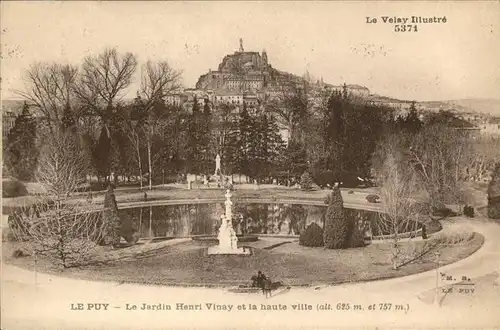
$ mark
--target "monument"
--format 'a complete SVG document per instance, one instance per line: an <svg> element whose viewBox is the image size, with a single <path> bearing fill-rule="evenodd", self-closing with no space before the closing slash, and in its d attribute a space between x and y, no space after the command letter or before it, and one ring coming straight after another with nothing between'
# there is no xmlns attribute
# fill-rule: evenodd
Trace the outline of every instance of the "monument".
<svg viewBox="0 0 500 330"><path fill-rule="evenodd" d="M214 175L216 176L221 174L221 158L219 154L218 153L215 159L216 163L216 166Z"/></svg>
<svg viewBox="0 0 500 330"><path fill-rule="evenodd" d="M237 244L238 240L237 236L232 224L232 203L231 198L232 196L230 190L227 190L225 195L226 199L225 204L225 214L221 216L221 224L219 228L218 237L219 244L208 248L208 255L217 254L229 254L250 255L252 251L248 248L244 248L242 247L238 248Z"/></svg>

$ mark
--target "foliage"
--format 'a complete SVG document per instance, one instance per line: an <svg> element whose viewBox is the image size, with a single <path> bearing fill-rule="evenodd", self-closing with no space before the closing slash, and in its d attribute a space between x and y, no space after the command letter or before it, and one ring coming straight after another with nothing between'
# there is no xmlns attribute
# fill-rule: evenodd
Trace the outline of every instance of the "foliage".
<svg viewBox="0 0 500 330"><path fill-rule="evenodd" d="M295 177L297 178L305 172L307 168L307 155L305 147L303 144L295 140L290 140L287 147L284 151L284 164L282 165L283 169L286 169L291 177Z"/></svg>
<svg viewBox="0 0 500 330"><path fill-rule="evenodd" d="M300 185L302 190L308 190L312 189L312 187L313 181L311 176L308 171L305 171L302 175L300 181Z"/></svg>
<svg viewBox="0 0 500 330"><path fill-rule="evenodd" d="M493 172L491 180L488 187L488 217L494 219L500 219L500 163L497 163Z"/></svg>
<svg viewBox="0 0 500 330"><path fill-rule="evenodd" d="M327 200L328 205L325 217L324 234L324 242L325 248L334 249L346 248L348 243L349 226L347 218L344 211L342 198L339 187L335 187Z"/></svg>
<svg viewBox="0 0 500 330"><path fill-rule="evenodd" d="M447 217L453 217L457 215L457 213L447 207L432 207L431 210L432 215L434 216L446 218Z"/></svg>
<svg viewBox="0 0 500 330"><path fill-rule="evenodd" d="M313 222L302 232L299 238L299 244L303 246L312 247L319 247L324 245L323 240L323 230L319 225L314 222Z"/></svg>
<svg viewBox="0 0 500 330"><path fill-rule="evenodd" d="M2 183L2 197L5 198L24 196L28 194L28 192L26 188L22 182L15 180L3 180Z"/></svg>
<svg viewBox="0 0 500 330"><path fill-rule="evenodd" d="M7 141L4 152L4 161L9 173L18 179L23 180L28 180L32 179L37 164L38 154L36 143L36 122L31 114L27 103L24 103L22 111L16 118L14 124L7 137Z"/></svg>
<svg viewBox="0 0 500 330"><path fill-rule="evenodd" d="M279 162L279 159L284 147L284 144L280 135L278 127L273 117L271 117L264 113L260 114L251 115L252 132L248 141L248 160L252 165L248 167L247 175L260 181L262 177L265 177L275 170Z"/></svg>
<svg viewBox="0 0 500 330"><path fill-rule="evenodd" d="M375 194L370 194L366 196L366 200L371 203L378 203L380 200L380 196L379 196Z"/></svg>
<svg viewBox="0 0 500 330"><path fill-rule="evenodd" d="M474 216L474 207L467 205L465 205L463 209L463 214L468 217L473 218Z"/></svg>
<svg viewBox="0 0 500 330"><path fill-rule="evenodd" d="M335 183L338 180L336 180L332 171L322 171L322 172L315 176L315 182L322 188L329 186L333 187Z"/></svg>
<svg viewBox="0 0 500 330"><path fill-rule="evenodd" d="M356 218L352 217L348 223L348 235L347 233L348 238L347 247L351 248L364 247L365 245L364 239L364 235L360 227Z"/></svg>
<svg viewBox="0 0 500 330"><path fill-rule="evenodd" d="M106 192L104 200L103 223L104 228L103 241L100 243L104 245L109 245L118 246L120 242L120 232L121 222L118 213L118 209L114 192L112 185L110 183Z"/></svg>
<svg viewBox="0 0 500 330"><path fill-rule="evenodd" d="M405 117L399 116L397 119L396 124L400 130L406 133L411 134L415 134L419 132L423 127L423 123L420 119L415 105L415 101L413 101L410 106L409 113Z"/></svg>
<svg viewBox="0 0 500 330"><path fill-rule="evenodd" d="M338 181L344 181L344 176L354 174L361 177L369 177L370 171L370 162L377 143L387 129L393 125L392 110L353 101L339 93L333 93L323 110L321 131L322 139L321 152L322 156L313 163L317 172L330 171Z"/></svg>

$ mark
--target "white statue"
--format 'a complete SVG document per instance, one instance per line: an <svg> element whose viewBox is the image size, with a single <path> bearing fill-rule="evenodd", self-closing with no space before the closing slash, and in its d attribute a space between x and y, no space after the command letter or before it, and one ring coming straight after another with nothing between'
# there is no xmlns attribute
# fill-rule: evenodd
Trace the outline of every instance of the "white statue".
<svg viewBox="0 0 500 330"><path fill-rule="evenodd" d="M232 195L229 189L226 191L225 197L226 197L225 205L226 207L225 211L225 215L227 219L232 219L232 203L231 199Z"/></svg>
<svg viewBox="0 0 500 330"><path fill-rule="evenodd" d="M230 190L227 190L225 195L226 199L225 204L225 214L221 216L221 224L219 228L218 236L217 237L220 245L211 247L208 250L208 254L236 254L249 255L251 250L243 248L238 248L238 239L235 231L232 224L232 203L231 198L232 196Z"/></svg>
<svg viewBox="0 0 500 330"><path fill-rule="evenodd" d="M219 154L218 153L215 159L216 163L215 175L218 175L216 174L221 173L221 158Z"/></svg>

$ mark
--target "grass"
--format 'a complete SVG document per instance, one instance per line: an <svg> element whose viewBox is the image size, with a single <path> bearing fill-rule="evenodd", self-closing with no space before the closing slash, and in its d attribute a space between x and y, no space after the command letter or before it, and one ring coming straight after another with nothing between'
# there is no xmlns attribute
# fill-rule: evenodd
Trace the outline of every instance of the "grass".
<svg viewBox="0 0 500 330"><path fill-rule="evenodd" d="M327 250L323 248L301 247L296 240L270 239L265 238L256 242L242 244L253 248L253 256L205 255L206 248L213 244L201 241L189 241L167 246L154 250L150 248L142 253L98 265L88 266L78 269L67 269L62 274L53 269L49 261L39 257L37 266L40 271L58 274L82 279L162 285L204 286L230 286L249 285L251 276L261 270L274 281L282 281L285 285L300 286L365 281L404 276L429 270L435 267L433 253L424 254L421 258L409 263L397 270L391 269L389 244L375 244L362 248L342 250ZM448 264L466 257L476 251L484 243L484 236L474 233L467 244L445 244L435 245L433 249L439 249L441 264ZM10 242L2 245L5 262L29 269L33 267L32 257L13 258L12 253L16 245ZM424 249L424 241L413 242L415 250Z"/></svg>

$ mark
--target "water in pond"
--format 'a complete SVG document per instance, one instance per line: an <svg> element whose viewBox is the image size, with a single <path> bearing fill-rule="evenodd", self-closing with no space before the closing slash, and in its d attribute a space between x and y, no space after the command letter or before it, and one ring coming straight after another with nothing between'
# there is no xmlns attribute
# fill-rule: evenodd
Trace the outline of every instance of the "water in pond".
<svg viewBox="0 0 500 330"><path fill-rule="evenodd" d="M140 231L142 237L187 237L197 235L216 235L220 222L220 215L224 214L224 205L213 204L193 204L158 206L151 206L118 210L122 221ZM326 206L309 206L293 204L267 203L253 203L249 204L237 203L233 207L233 211L236 215L232 222L237 234L249 234L298 235L314 222L322 227ZM373 225L364 225L378 220L378 214L366 211L346 209L347 216L357 218L359 224L363 224L363 231L372 230L373 235L378 235Z"/></svg>

